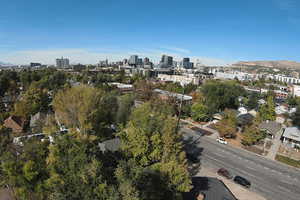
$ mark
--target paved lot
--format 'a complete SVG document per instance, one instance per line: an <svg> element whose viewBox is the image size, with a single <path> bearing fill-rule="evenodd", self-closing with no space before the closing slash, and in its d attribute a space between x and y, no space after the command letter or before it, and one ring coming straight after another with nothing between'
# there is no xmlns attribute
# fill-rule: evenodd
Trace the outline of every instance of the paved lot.
<svg viewBox="0 0 300 200"><path fill-rule="evenodd" d="M251 181L252 185L250 190L260 194L268 200L300 200L300 172L298 169L287 166L275 161L261 157L249 152L229 146L220 144L210 138L205 137L201 137L196 133L189 129L182 129L187 144L187 150L195 152L199 157L202 166L215 169L223 167L231 171L233 175L240 175Z"/></svg>

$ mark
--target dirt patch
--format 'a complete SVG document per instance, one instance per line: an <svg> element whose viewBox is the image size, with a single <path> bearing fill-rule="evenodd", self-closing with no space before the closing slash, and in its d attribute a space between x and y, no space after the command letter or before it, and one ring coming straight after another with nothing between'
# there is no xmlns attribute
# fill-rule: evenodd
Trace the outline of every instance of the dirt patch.
<svg viewBox="0 0 300 200"><path fill-rule="evenodd" d="M226 140L229 144L229 145L237 147L241 147L240 148L242 147L241 141L242 137L240 133L236 133L236 137L235 138L227 139Z"/></svg>

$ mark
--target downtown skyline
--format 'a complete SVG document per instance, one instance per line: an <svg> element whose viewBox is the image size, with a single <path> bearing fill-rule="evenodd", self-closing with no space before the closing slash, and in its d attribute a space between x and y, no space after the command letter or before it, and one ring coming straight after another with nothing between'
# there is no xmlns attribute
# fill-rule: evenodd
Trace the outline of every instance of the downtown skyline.
<svg viewBox="0 0 300 200"><path fill-rule="evenodd" d="M220 1L168 1L126 1L71 1L67 0L61 1L56 0L45 2L34 0L25 1L17 0L1 2L0 25L0 61L16 64L27 64L31 62L41 62L47 64L54 64L55 58L63 56L70 58L71 62L77 63L90 64L96 63L100 60L108 59L114 61L121 60L135 54L144 57L148 57L155 62L158 62L162 54L172 55L175 60L180 60L184 57L189 57L194 61L198 58L203 64L212 65L221 65L233 63L242 60L289 60L300 61L300 45L298 35L300 35L300 16L297 11L300 7L300 2L293 0L267 0L263 2L255 0L247 1L230 0L226 2Z"/></svg>

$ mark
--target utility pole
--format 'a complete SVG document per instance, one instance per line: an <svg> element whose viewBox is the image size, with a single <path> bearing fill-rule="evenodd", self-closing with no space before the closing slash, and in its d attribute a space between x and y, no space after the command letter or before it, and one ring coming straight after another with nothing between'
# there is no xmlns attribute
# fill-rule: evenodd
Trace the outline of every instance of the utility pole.
<svg viewBox="0 0 300 200"><path fill-rule="evenodd" d="M185 85L183 84L182 83L183 91L180 102L179 109L178 118L176 128L176 134L177 132L178 134L180 121L182 109L182 105L185 91Z"/></svg>

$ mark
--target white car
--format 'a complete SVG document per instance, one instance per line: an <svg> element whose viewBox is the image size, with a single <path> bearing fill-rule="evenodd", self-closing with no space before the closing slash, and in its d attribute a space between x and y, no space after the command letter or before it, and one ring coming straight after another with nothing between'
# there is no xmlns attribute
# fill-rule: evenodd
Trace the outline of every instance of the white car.
<svg viewBox="0 0 300 200"><path fill-rule="evenodd" d="M224 138L219 137L216 141L222 144L225 144L226 146L227 142Z"/></svg>

